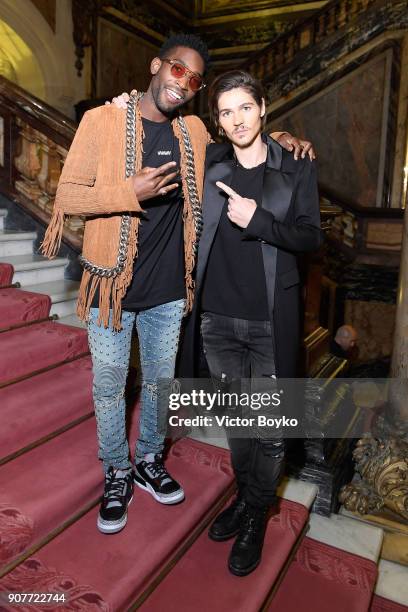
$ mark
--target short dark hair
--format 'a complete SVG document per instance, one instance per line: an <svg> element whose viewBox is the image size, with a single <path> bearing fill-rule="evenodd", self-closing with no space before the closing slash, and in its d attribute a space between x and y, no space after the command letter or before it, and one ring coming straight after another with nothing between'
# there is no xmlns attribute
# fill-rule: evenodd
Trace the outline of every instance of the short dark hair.
<svg viewBox="0 0 408 612"><path fill-rule="evenodd" d="M211 123L218 129L219 125L218 100L221 94L236 88L242 88L248 92L254 99L256 103L260 106L262 105L262 99L266 99L263 87L260 81L256 79L249 73L243 70L232 70L222 74L215 78L209 88L208 100ZM266 112L262 119L262 128L264 128L266 121Z"/></svg>
<svg viewBox="0 0 408 612"><path fill-rule="evenodd" d="M176 47L186 47L195 50L202 58L204 62L204 73L206 72L209 66L210 60L208 48L202 39L193 34L185 34L181 33L179 34L175 34L166 39L159 51L158 55L160 59L164 58L170 50Z"/></svg>

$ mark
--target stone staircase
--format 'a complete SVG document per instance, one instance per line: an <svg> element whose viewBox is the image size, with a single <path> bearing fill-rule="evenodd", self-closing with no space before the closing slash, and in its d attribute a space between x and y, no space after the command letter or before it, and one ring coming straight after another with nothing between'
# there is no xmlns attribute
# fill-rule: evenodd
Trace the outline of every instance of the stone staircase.
<svg viewBox="0 0 408 612"><path fill-rule="evenodd" d="M50 260L34 252L34 244L37 237L37 232L18 231L5 229L6 223L7 209L0 209L0 262L9 263L14 267L13 283L19 282L23 290L49 295L52 303L50 315L58 315L58 322L78 326L84 326L76 317L75 311L79 282L65 279L64 275L65 269L69 262L68 258L60 257Z"/></svg>

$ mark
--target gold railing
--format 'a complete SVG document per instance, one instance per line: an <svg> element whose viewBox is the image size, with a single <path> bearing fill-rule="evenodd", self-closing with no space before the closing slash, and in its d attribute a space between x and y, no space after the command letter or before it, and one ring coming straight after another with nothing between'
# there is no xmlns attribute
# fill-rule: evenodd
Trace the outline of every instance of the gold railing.
<svg viewBox="0 0 408 612"><path fill-rule="evenodd" d="M307 49L318 43L325 38L339 30L355 19L378 0L332 0L319 11L281 35L272 43L253 55L242 67L247 70L256 78L264 81L274 76L276 72L291 62L299 52Z"/></svg>
<svg viewBox="0 0 408 612"><path fill-rule="evenodd" d="M0 191L10 199L17 202L32 215L46 224L50 218L58 182L65 159L75 133L76 125L70 119L3 77L0 77ZM77 250L81 248L84 223L83 219L76 217L70 217L65 225L64 239Z"/></svg>
<svg viewBox="0 0 408 612"><path fill-rule="evenodd" d="M400 256L403 236L403 226L404 210L395 208L363 207L345 201L344 197L340 198L326 189L320 189L320 206L322 221L328 239L344 247L345 251L352 253L394 256L395 263ZM335 214L330 212L335 210Z"/></svg>

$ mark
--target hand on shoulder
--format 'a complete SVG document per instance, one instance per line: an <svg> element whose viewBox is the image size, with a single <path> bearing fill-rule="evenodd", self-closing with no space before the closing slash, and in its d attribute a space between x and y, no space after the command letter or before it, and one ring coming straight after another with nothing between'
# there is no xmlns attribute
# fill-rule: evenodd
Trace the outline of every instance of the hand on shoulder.
<svg viewBox="0 0 408 612"><path fill-rule="evenodd" d="M106 101L104 105L108 105L112 104L118 108L125 109L126 111L127 107L127 104L129 100L130 96L127 92L123 92L122 94L113 98L112 101ZM131 94L132 94L134 90L132 90Z"/></svg>

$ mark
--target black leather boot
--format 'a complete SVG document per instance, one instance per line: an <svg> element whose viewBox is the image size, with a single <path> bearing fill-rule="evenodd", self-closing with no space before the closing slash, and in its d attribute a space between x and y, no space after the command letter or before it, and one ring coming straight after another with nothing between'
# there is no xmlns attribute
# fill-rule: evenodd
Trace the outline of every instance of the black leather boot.
<svg viewBox="0 0 408 612"><path fill-rule="evenodd" d="M261 560L262 551L267 523L269 507L255 508L247 505L238 535L233 545L229 558L228 566L231 573L238 576L245 576L253 571L259 564Z"/></svg>
<svg viewBox="0 0 408 612"><path fill-rule="evenodd" d="M211 539L215 541L225 541L237 535L240 529L242 520L247 504L243 498L237 497L226 509L219 514L210 528L208 534Z"/></svg>

